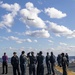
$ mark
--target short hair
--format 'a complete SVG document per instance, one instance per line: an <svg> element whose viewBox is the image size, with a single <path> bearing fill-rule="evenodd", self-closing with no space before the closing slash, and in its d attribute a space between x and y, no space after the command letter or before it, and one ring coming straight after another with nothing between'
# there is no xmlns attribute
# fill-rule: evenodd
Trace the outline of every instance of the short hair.
<svg viewBox="0 0 75 75"><path fill-rule="evenodd" d="M4 52L4 56L6 53L7 52Z"/></svg>
<svg viewBox="0 0 75 75"><path fill-rule="evenodd" d="M49 54L49 52L46 53Z"/></svg>
<svg viewBox="0 0 75 75"><path fill-rule="evenodd" d="M16 52L13 52L13 54L16 54Z"/></svg>
<svg viewBox="0 0 75 75"><path fill-rule="evenodd" d="M22 51L22 54L26 53L24 52L26 51Z"/></svg>
<svg viewBox="0 0 75 75"><path fill-rule="evenodd" d="M32 54L34 54L33 50L31 53Z"/></svg>
<svg viewBox="0 0 75 75"><path fill-rule="evenodd" d="M40 51L39 54L42 54L42 51Z"/></svg>
<svg viewBox="0 0 75 75"><path fill-rule="evenodd" d="M51 52L51 55L53 55L53 52Z"/></svg>

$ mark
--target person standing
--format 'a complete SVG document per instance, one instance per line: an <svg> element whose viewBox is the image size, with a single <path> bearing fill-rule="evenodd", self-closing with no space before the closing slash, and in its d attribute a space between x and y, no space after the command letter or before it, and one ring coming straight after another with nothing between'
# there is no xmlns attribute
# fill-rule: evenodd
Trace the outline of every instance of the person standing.
<svg viewBox="0 0 75 75"><path fill-rule="evenodd" d="M8 57L5 52L4 55L2 57L3 62L2 63L3 72L1 73L4 74L4 73L7 74L8 72ZM6 68L6 73L4 69L4 68Z"/></svg>
<svg viewBox="0 0 75 75"><path fill-rule="evenodd" d="M19 66L19 59L17 55L16 56L16 52L13 52L13 55L11 59L11 64L13 68L13 75L17 75L16 70L18 73L18 75L20 75Z"/></svg>
<svg viewBox="0 0 75 75"><path fill-rule="evenodd" d="M44 75L44 62L43 64L44 60L44 56L42 55L42 51L40 51L37 57L37 75Z"/></svg>
<svg viewBox="0 0 75 75"><path fill-rule="evenodd" d="M20 56L20 65L21 71L21 75L26 75L26 64L27 58L25 54L25 50L24 52L23 50Z"/></svg>
<svg viewBox="0 0 75 75"><path fill-rule="evenodd" d="M34 52L31 52L31 56L29 56L29 62L30 60L29 67L29 75L33 75L31 74L35 75L35 70L36 58L34 55Z"/></svg>
<svg viewBox="0 0 75 75"><path fill-rule="evenodd" d="M67 66L69 66L69 57L67 52L65 56L67 59Z"/></svg>
<svg viewBox="0 0 75 75"><path fill-rule="evenodd" d="M67 75L67 59L64 54L63 52L62 55L62 63L63 75Z"/></svg>
<svg viewBox="0 0 75 75"><path fill-rule="evenodd" d="M50 60L51 66L51 70L53 74L54 75L55 75L55 69L54 71L55 63L55 57L52 51L51 53Z"/></svg>
<svg viewBox="0 0 75 75"><path fill-rule="evenodd" d="M50 74L51 74L50 62L49 60L50 60L49 52L47 52L46 59L46 60L47 72L48 72L47 75Z"/></svg>

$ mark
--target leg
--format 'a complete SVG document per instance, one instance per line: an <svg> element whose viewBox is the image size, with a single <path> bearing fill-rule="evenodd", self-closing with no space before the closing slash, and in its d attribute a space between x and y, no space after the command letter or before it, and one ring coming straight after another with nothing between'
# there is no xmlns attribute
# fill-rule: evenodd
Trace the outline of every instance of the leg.
<svg viewBox="0 0 75 75"><path fill-rule="evenodd" d="M40 75L44 75L44 66L42 64L40 67Z"/></svg>
<svg viewBox="0 0 75 75"><path fill-rule="evenodd" d="M35 64L33 67L33 75L35 75Z"/></svg>
<svg viewBox="0 0 75 75"><path fill-rule="evenodd" d="M16 67L13 66L13 75L17 75L16 72Z"/></svg>
<svg viewBox="0 0 75 75"><path fill-rule="evenodd" d="M2 64L2 70L3 70L2 74L4 74L4 61Z"/></svg>
<svg viewBox="0 0 75 75"><path fill-rule="evenodd" d="M30 66L29 64L29 75L32 75L32 69L33 69L31 64Z"/></svg>
<svg viewBox="0 0 75 75"><path fill-rule="evenodd" d="M37 64L37 75L39 75L39 66Z"/></svg>
<svg viewBox="0 0 75 75"><path fill-rule="evenodd" d="M20 75L19 65L18 67L17 65L16 69L18 73L18 75Z"/></svg>
<svg viewBox="0 0 75 75"><path fill-rule="evenodd" d="M63 75L67 75L67 72L66 67L63 67Z"/></svg>
<svg viewBox="0 0 75 75"><path fill-rule="evenodd" d="M51 64L52 71L53 75L55 75L54 66L54 64Z"/></svg>
<svg viewBox="0 0 75 75"><path fill-rule="evenodd" d="M22 65L20 66L21 70L21 75L25 75L26 71L26 66L24 65Z"/></svg>
<svg viewBox="0 0 75 75"><path fill-rule="evenodd" d="M51 71L50 64L48 64L48 74L51 74Z"/></svg>
<svg viewBox="0 0 75 75"><path fill-rule="evenodd" d="M8 65L6 61L5 65L6 69L6 75L8 72Z"/></svg>

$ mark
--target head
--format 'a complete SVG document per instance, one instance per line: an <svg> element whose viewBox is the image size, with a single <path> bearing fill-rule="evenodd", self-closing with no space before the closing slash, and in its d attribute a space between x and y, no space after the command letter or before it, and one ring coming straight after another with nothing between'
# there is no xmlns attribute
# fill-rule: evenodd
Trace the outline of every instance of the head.
<svg viewBox="0 0 75 75"><path fill-rule="evenodd" d="M47 52L47 55L49 55L49 52Z"/></svg>
<svg viewBox="0 0 75 75"><path fill-rule="evenodd" d="M68 55L68 53L65 54Z"/></svg>
<svg viewBox="0 0 75 75"><path fill-rule="evenodd" d="M6 55L6 53L3 54Z"/></svg>
<svg viewBox="0 0 75 75"><path fill-rule="evenodd" d="M37 53L37 56L39 56L39 53Z"/></svg>
<svg viewBox="0 0 75 75"><path fill-rule="evenodd" d="M13 52L13 55L16 56L16 52Z"/></svg>
<svg viewBox="0 0 75 75"><path fill-rule="evenodd" d="M40 50L39 55L42 55L42 51L41 52Z"/></svg>
<svg viewBox="0 0 75 75"><path fill-rule="evenodd" d="M27 52L27 57L31 56L30 55L30 51L28 54Z"/></svg>
<svg viewBox="0 0 75 75"><path fill-rule="evenodd" d="M34 52L31 52L31 55L34 56Z"/></svg>
<svg viewBox="0 0 75 75"><path fill-rule="evenodd" d="M21 54L24 55L25 54L25 50L24 52L23 50Z"/></svg>
<svg viewBox="0 0 75 75"><path fill-rule="evenodd" d="M65 56L63 52L62 55L63 58Z"/></svg>
<svg viewBox="0 0 75 75"><path fill-rule="evenodd" d="M53 52L51 52L51 55L53 55Z"/></svg>

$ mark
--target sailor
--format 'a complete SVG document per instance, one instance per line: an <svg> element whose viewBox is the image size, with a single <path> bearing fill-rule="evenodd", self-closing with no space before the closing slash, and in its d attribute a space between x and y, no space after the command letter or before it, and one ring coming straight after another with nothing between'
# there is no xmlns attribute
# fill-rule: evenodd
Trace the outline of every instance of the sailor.
<svg viewBox="0 0 75 75"><path fill-rule="evenodd" d="M19 66L19 59L17 55L16 56L16 52L13 52L13 55L11 59L11 64L13 68L13 75L17 75L16 70L18 73L18 75L20 75Z"/></svg>
<svg viewBox="0 0 75 75"><path fill-rule="evenodd" d="M42 51L40 51L38 56L37 57L37 70L38 68L37 72L38 70L37 75L44 75L44 65L43 60L44 62L44 56L42 55Z"/></svg>
<svg viewBox="0 0 75 75"><path fill-rule="evenodd" d="M20 63L21 75L26 75L26 64L27 58L25 54L25 50L24 52L23 50L20 56Z"/></svg>
<svg viewBox="0 0 75 75"><path fill-rule="evenodd" d="M49 52L48 51L46 57L46 61L47 71L48 73L46 74L51 74L50 62L49 60L50 60Z"/></svg>

